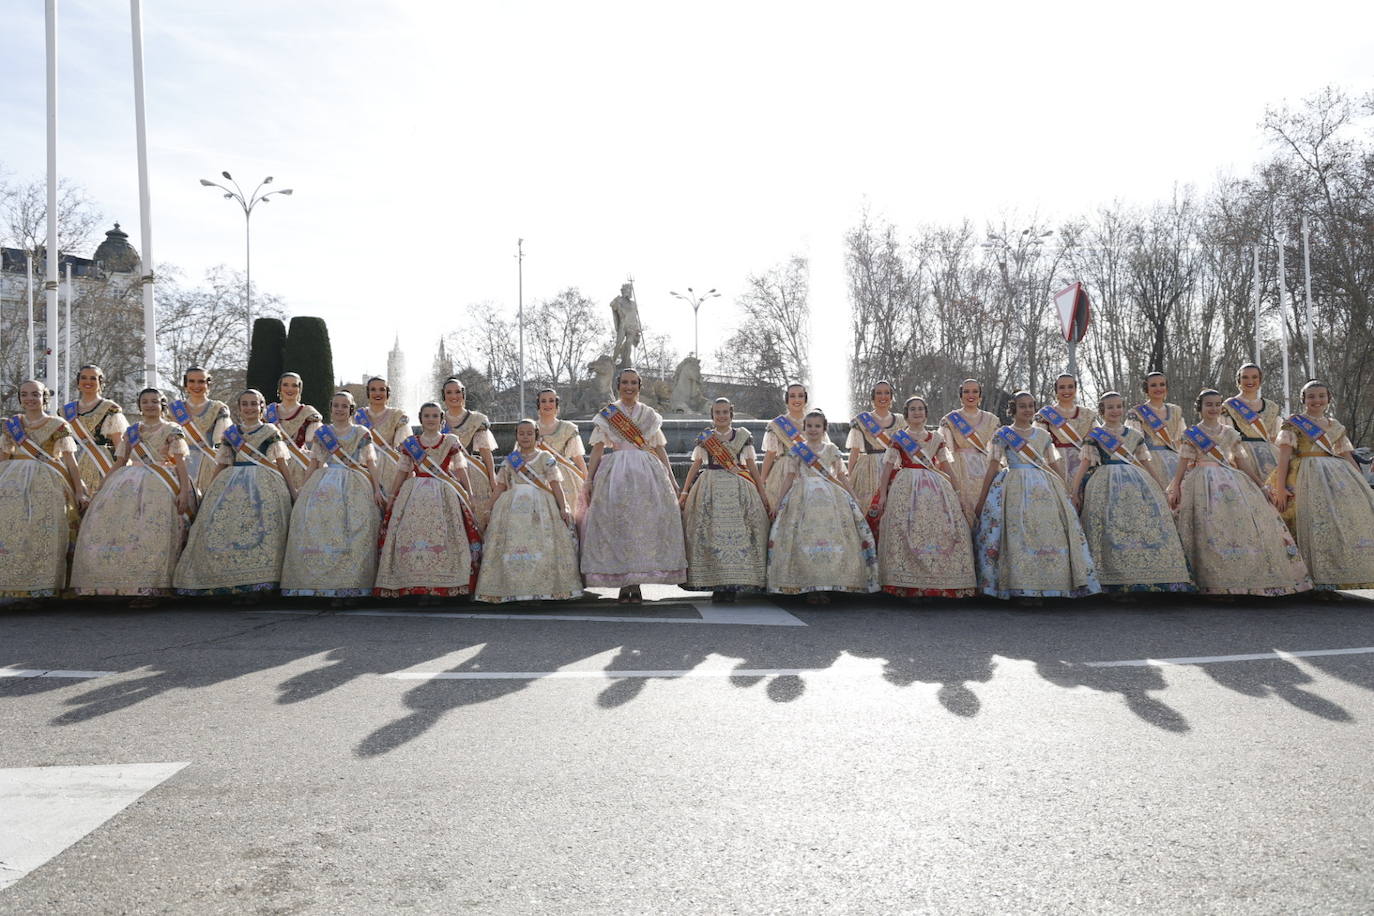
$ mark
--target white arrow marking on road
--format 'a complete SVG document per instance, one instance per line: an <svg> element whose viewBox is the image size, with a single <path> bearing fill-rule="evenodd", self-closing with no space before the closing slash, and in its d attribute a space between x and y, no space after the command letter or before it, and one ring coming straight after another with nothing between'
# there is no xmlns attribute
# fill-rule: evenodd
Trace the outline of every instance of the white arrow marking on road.
<svg viewBox="0 0 1374 916"><path fill-rule="evenodd" d="M1181 657L1171 658L1089 662L1083 663L1086 667L1159 667L1175 665L1193 665L1214 663L1267 660L1290 660L1296 658L1370 654L1374 653L1374 647L1317 650L1302 650L1290 651L1280 650L1258 653L1212 656Z"/></svg>
<svg viewBox="0 0 1374 916"><path fill-rule="evenodd" d="M185 762L119 765L61 766L0 769L0 890L4 890L63 851L188 764Z"/></svg>
<svg viewBox="0 0 1374 916"><path fill-rule="evenodd" d="M105 677L117 673L110 671L64 670L42 669L24 669L8 667L0 668L0 678L59 678L82 679Z"/></svg>

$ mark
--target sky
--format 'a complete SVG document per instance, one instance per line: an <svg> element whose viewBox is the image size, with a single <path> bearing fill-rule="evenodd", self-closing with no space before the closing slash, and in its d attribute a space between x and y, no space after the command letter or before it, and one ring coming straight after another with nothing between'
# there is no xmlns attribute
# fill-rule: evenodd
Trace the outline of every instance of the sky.
<svg viewBox="0 0 1374 916"><path fill-rule="evenodd" d="M525 239L524 290L527 303L572 286L607 304L632 273L647 330L670 332L684 354L692 347L692 313L668 291L717 287L724 295L703 305L701 337L708 371L731 371L711 358L736 321L733 299L747 276L802 251L816 263L812 303L821 340L844 325L840 237L864 209L903 225L1016 215L1055 218L1115 200L1145 202L1250 166L1266 152L1258 125L1267 105L1296 101L1330 83L1365 91L1374 84L1374 4L1355 2L1266 3L745 3L387 2L143 0L154 258L178 266L192 282L215 264L243 267L242 211L197 182L227 169L246 183L268 175L295 193L253 211L254 286L284 297L292 314L323 316L330 324L337 373L347 381L383 370L393 335L399 335L412 370L429 366L439 335L459 329L465 303L486 300L517 308L516 239ZM59 169L140 242L128 5L118 0L62 0L59 4ZM36 0L4 0L0 15L0 165L18 180L42 177L44 169L44 5Z"/></svg>

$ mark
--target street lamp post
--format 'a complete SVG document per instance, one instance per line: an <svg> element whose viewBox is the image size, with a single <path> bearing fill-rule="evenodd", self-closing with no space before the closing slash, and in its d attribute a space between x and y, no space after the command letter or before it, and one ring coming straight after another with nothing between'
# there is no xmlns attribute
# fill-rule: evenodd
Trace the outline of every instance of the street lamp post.
<svg viewBox="0 0 1374 916"><path fill-rule="evenodd" d="M692 306L694 314L694 349L693 354L699 360L701 356L699 346L699 309L701 304L711 298L722 296L714 287L701 294L696 294L691 286L686 287L688 295L683 295L674 291L670 291L670 295L687 302Z"/></svg>
<svg viewBox="0 0 1374 916"><path fill-rule="evenodd" d="M264 185L270 184L273 180L273 176L266 176L251 193L246 195L228 171L221 171L222 176L233 185L233 190L221 184L207 179L200 179L201 186L217 188L224 192L225 199L235 200L241 207L245 216L245 295L247 310L247 346L250 353L253 322L251 299L251 213L258 204L266 202L273 196L280 195L291 196L294 190L290 188L260 193Z"/></svg>

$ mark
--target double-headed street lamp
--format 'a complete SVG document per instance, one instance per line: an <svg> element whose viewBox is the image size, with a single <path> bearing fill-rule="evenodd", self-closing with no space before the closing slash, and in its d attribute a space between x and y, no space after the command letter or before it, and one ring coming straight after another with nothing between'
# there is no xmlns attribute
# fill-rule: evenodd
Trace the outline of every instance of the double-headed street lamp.
<svg viewBox="0 0 1374 916"><path fill-rule="evenodd" d="M275 195L291 195L294 190L289 188L260 193L262 188L273 181L273 176L266 176L251 193L246 195L228 171L222 171L222 176L233 185L233 190L219 183L205 179L199 180L202 186L217 188L224 192L225 199L232 199L239 203L245 215L245 239L246 243L245 266L245 294L247 310L247 346L250 353L253 323L253 317L251 301L251 212L257 204L266 202Z"/></svg>
<svg viewBox="0 0 1374 916"><path fill-rule="evenodd" d="M670 295L687 302L692 306L694 313L694 348L693 355L700 359L699 338L699 323L698 316L700 305L708 299L722 296L714 287L702 294L696 294L691 286L686 287L688 295L683 295L675 291L670 291Z"/></svg>

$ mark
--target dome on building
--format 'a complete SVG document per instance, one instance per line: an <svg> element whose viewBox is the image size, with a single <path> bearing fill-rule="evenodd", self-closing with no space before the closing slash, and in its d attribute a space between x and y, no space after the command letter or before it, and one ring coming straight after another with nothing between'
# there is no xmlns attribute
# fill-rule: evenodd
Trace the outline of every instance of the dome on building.
<svg viewBox="0 0 1374 916"><path fill-rule="evenodd" d="M136 270L140 261L139 254L128 242L128 234L120 230L120 225L116 222L113 229L106 232L106 238L95 250L93 258L105 272L132 272Z"/></svg>

